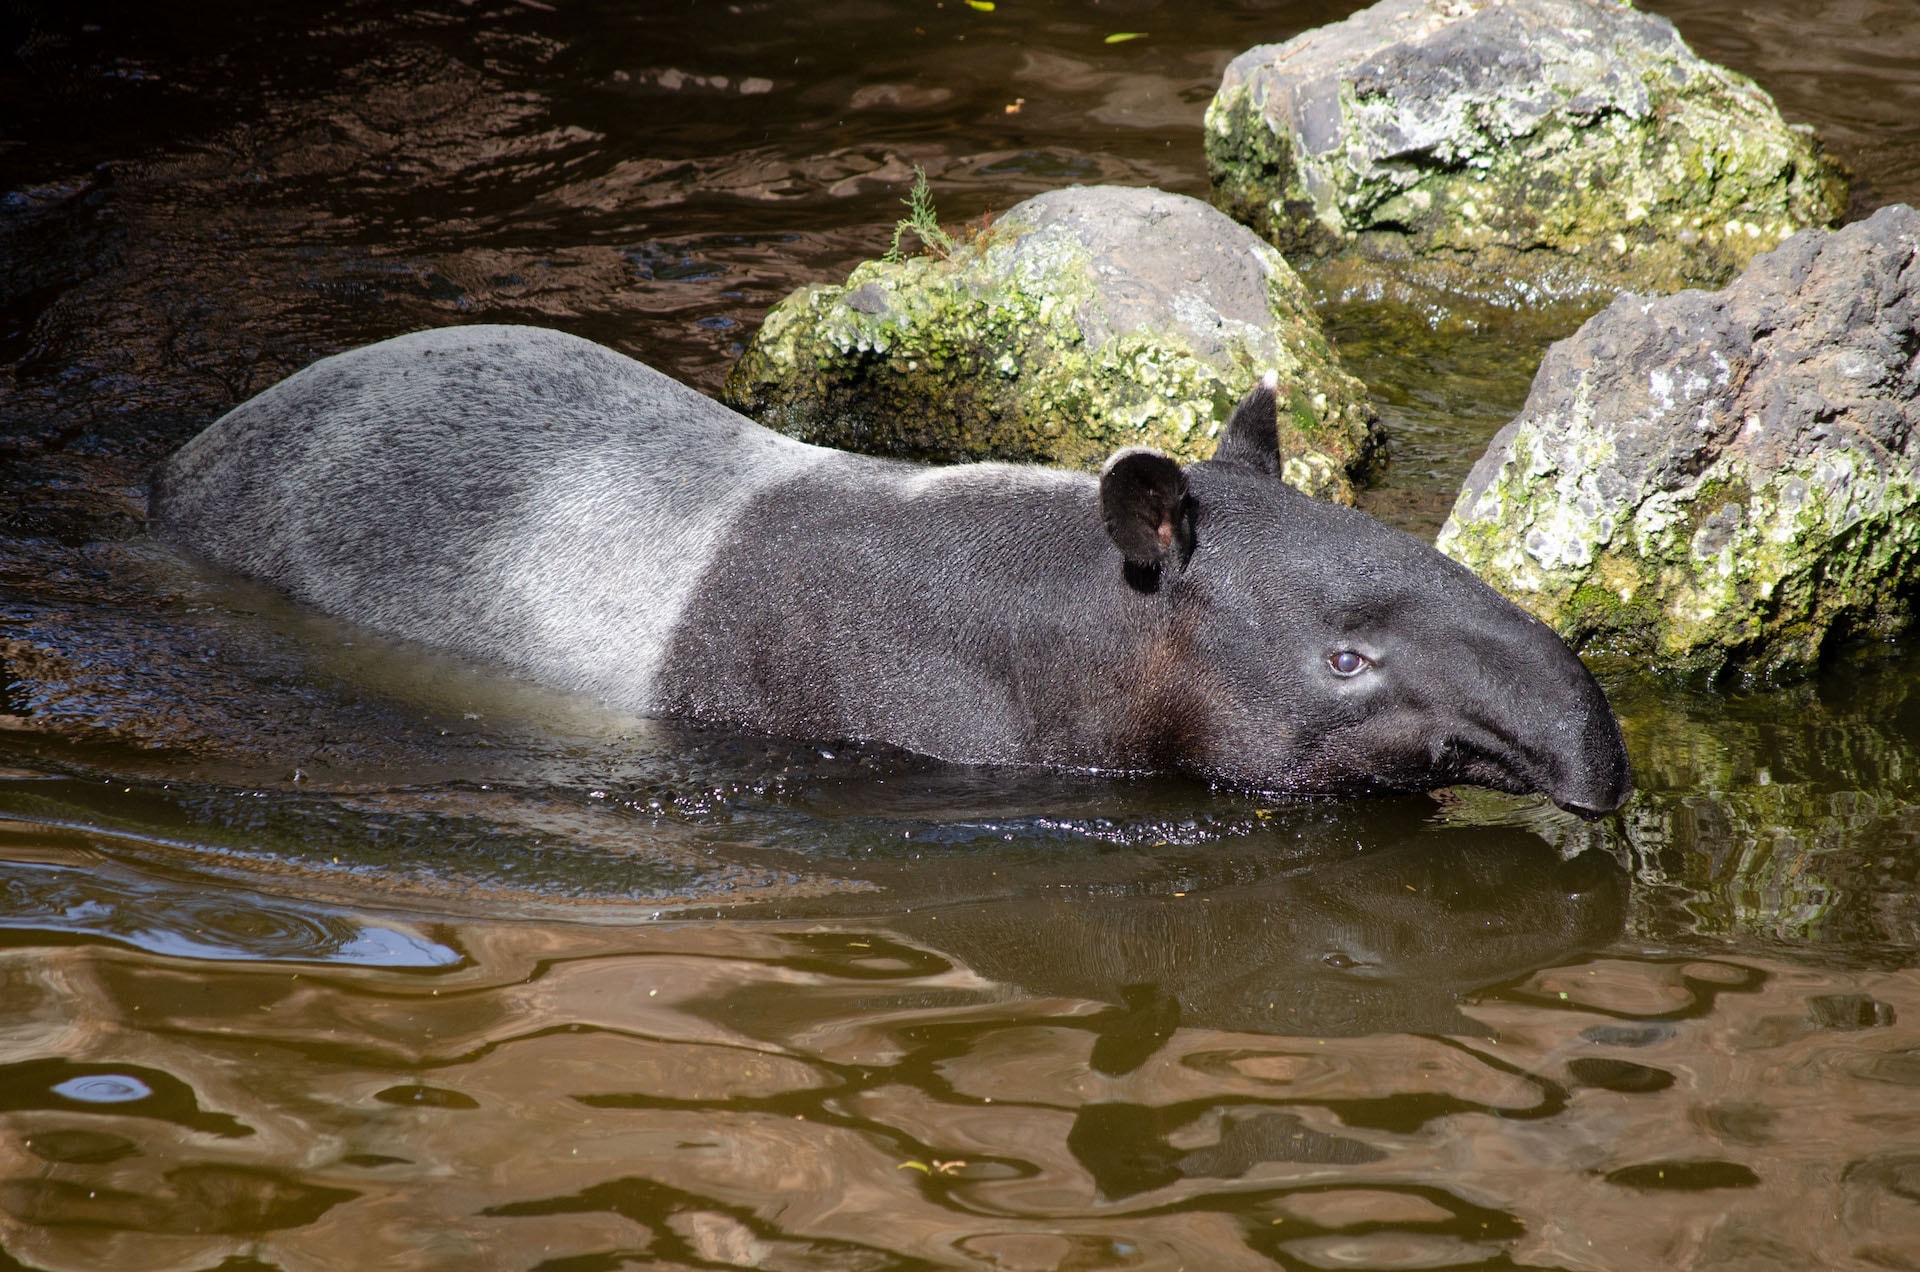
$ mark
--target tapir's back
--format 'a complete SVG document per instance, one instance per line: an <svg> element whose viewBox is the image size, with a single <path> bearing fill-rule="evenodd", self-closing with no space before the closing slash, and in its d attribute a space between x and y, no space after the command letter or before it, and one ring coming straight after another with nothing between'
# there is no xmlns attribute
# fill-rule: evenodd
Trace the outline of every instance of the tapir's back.
<svg viewBox="0 0 1920 1272"><path fill-rule="evenodd" d="M323 360L239 406L182 449L155 479L154 520L184 546L233 571L261 580L327 612L388 632L515 666L539 678L643 709L650 704L650 678L687 595L743 503L759 487L821 462L830 453L780 437L631 359L565 333L529 327L476 326L415 333Z"/></svg>

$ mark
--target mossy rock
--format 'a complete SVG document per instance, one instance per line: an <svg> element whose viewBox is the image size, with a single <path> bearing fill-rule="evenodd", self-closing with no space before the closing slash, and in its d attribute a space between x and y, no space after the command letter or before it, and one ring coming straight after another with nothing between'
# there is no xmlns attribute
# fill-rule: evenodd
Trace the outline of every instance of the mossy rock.
<svg viewBox="0 0 1920 1272"><path fill-rule="evenodd" d="M1909 625L1920 580L1920 364L1914 334L1920 327L1920 213L1898 204L1837 232L1807 230L1765 256L1721 293L1690 291L1657 300L1625 295L1547 353L1522 413L1498 434L1466 482L1437 545L1581 646L1613 650L1660 667L1771 678L1805 672L1839 639L1889 637Z"/></svg>
<svg viewBox="0 0 1920 1272"><path fill-rule="evenodd" d="M1755 257L1803 228L1831 225L1845 208L1846 179L1808 132L1786 124L1769 96L1748 78L1696 57L1668 21L1615 0L1383 0L1345 20L1242 53L1229 65L1206 115L1206 148L1215 202L1299 261L1306 256L1356 258L1413 270L1442 288L1502 296L1516 302L1632 289L1661 294L1691 286L1723 284Z"/></svg>
<svg viewBox="0 0 1920 1272"><path fill-rule="evenodd" d="M1150 444L1184 461L1208 458L1236 400L1268 369L1278 370L1283 387L1282 444L1287 480L1310 494L1351 502L1353 477L1367 470L1381 439L1365 387L1342 369L1295 274L1272 247L1201 201L1153 190L1076 186L1031 198L947 255L862 263L843 284L805 287L777 304L728 378L724 400L761 422L804 440L858 451L937 461L995 458L1095 469L1119 446Z"/></svg>

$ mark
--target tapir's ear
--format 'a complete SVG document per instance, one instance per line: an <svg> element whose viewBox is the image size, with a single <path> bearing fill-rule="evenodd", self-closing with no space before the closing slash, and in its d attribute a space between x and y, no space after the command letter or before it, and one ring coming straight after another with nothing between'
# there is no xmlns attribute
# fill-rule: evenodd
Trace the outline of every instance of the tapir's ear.
<svg viewBox="0 0 1920 1272"><path fill-rule="evenodd" d="M1246 465L1277 477L1280 471L1278 443L1278 373L1270 370L1235 408L1215 453L1214 460Z"/></svg>
<svg viewBox="0 0 1920 1272"><path fill-rule="evenodd" d="M1170 559L1183 564L1193 544L1192 511L1185 474L1173 459L1149 448L1131 447L1116 452L1101 469L1098 505L1106 530L1130 565L1155 569Z"/></svg>

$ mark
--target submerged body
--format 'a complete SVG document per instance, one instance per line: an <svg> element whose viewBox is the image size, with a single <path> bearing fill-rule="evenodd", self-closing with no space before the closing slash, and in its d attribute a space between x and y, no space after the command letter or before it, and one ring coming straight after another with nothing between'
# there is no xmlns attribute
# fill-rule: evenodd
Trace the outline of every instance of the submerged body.
<svg viewBox="0 0 1920 1272"><path fill-rule="evenodd" d="M1182 468L1152 451L1121 451L1101 476L996 463L930 468L814 447L779 436L625 356L562 333L523 327L466 327L417 333L321 361L235 409L184 448L156 478L154 522L191 550L340 618L479 658L640 712L684 715L793 736L872 738L954 761L1174 769L1270 788L1328 792L1415 790L1461 782L1535 792L1587 813L1618 807L1631 788L1618 728L1599 688L1557 636L1432 549L1361 514L1301 497L1279 481L1272 388L1256 389L1235 414L1214 460Z"/></svg>

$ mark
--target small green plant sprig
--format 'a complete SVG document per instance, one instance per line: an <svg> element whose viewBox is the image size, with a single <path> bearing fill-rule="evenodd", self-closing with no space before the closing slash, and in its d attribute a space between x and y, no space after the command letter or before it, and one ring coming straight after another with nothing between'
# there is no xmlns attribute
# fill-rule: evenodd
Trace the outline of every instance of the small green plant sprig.
<svg viewBox="0 0 1920 1272"><path fill-rule="evenodd" d="M889 263L898 263L903 259L902 238L910 232L919 240L924 250L940 259L947 259L956 248L955 241L939 224L926 174L920 165L914 164L915 182L908 196L901 201L908 207L908 215L897 221L891 245L883 259Z"/></svg>

